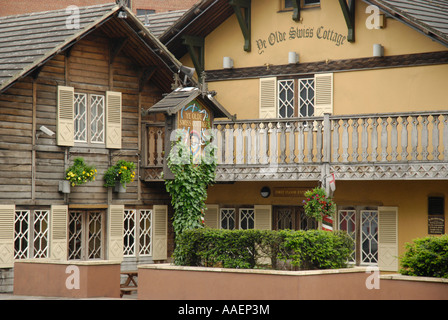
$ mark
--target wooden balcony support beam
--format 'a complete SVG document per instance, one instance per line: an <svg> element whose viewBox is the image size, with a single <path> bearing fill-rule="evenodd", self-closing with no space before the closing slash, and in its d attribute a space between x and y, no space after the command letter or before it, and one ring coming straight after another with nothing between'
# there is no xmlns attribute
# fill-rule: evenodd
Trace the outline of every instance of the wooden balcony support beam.
<svg viewBox="0 0 448 320"><path fill-rule="evenodd" d="M355 0L339 0L340 5L345 19L348 30L347 40L350 42L355 42Z"/></svg>
<svg viewBox="0 0 448 320"><path fill-rule="evenodd" d="M199 81L201 81L201 76L205 68L205 42L204 37L185 35L183 38L183 43L187 48L188 52L198 75Z"/></svg>
<svg viewBox="0 0 448 320"><path fill-rule="evenodd" d="M301 15L300 17L301 9L300 0L292 0L293 12L293 14L292 19L297 22L299 22L301 17Z"/></svg>
<svg viewBox="0 0 448 320"><path fill-rule="evenodd" d="M229 3L233 8L238 21L245 41L244 44L244 51L249 52L251 51L251 0L230 0Z"/></svg>

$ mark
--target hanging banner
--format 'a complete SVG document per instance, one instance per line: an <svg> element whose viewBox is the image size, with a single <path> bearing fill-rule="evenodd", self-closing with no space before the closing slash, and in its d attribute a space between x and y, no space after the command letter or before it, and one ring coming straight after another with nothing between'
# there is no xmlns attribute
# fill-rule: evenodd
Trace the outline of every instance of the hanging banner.
<svg viewBox="0 0 448 320"><path fill-rule="evenodd" d="M322 230L327 231L333 231L333 218L331 216L325 215L322 220Z"/></svg>

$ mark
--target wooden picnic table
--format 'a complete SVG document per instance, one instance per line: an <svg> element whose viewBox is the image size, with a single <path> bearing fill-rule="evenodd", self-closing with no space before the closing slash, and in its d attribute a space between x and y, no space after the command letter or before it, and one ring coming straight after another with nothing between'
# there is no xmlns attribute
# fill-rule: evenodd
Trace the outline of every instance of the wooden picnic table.
<svg viewBox="0 0 448 320"><path fill-rule="evenodd" d="M138 285L136 281L138 277L138 271L123 271L122 270L121 275L125 275L127 277L124 283L120 285L120 288L121 292L120 297L121 297L125 294L130 294L138 289Z"/></svg>

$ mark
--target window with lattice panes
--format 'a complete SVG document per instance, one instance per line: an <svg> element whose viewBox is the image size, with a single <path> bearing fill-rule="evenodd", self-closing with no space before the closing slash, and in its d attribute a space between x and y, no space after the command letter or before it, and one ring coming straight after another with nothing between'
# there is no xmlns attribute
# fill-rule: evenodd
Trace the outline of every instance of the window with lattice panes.
<svg viewBox="0 0 448 320"><path fill-rule="evenodd" d="M278 114L279 118L304 117L310 117L314 116L315 102L315 77L306 77L308 78L290 79L281 79L277 81L278 89Z"/></svg>
<svg viewBox="0 0 448 320"><path fill-rule="evenodd" d="M79 143L100 144L104 144L105 140L105 96L101 95L81 93L74 93L74 141Z"/></svg>
<svg viewBox="0 0 448 320"><path fill-rule="evenodd" d="M105 223L105 211L101 210L69 210L68 229L68 260L89 260L104 259L105 255L105 238L106 234Z"/></svg>
<svg viewBox="0 0 448 320"><path fill-rule="evenodd" d="M239 228L245 230L250 229L254 229L255 223L255 209L251 208L242 208L240 209L239 210Z"/></svg>
<svg viewBox="0 0 448 320"><path fill-rule="evenodd" d="M356 208L354 209L342 209L338 211L337 220L337 225L339 230L346 231L349 236L354 240L354 245L350 260L350 262L360 265L378 265L379 245L379 211L375 209L370 209Z"/></svg>
<svg viewBox="0 0 448 320"><path fill-rule="evenodd" d="M152 210L148 209L124 209L124 244L123 248L124 252L124 256L152 256Z"/></svg>
<svg viewBox="0 0 448 320"><path fill-rule="evenodd" d="M236 212L235 208L221 208L220 211L220 225L221 229L235 230L236 226Z"/></svg>
<svg viewBox="0 0 448 320"><path fill-rule="evenodd" d="M49 228L50 210L15 210L14 229L14 259L43 258L48 258L49 242Z"/></svg>

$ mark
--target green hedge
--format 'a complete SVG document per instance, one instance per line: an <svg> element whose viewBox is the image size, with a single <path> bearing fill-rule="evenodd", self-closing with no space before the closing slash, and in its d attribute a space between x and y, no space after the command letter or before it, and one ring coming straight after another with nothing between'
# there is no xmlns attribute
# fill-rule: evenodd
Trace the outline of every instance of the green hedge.
<svg viewBox="0 0 448 320"><path fill-rule="evenodd" d="M400 273L404 275L448 278L448 235L444 235L439 237L429 237L416 239L411 243L406 243L406 250L401 259L401 266Z"/></svg>
<svg viewBox="0 0 448 320"><path fill-rule="evenodd" d="M278 269L280 261L287 261L301 270L339 268L345 268L353 246L353 240L344 232L331 232L314 230L304 231L297 231L285 230L279 231L257 230L221 230L205 228L184 231L176 240L176 246L174 254L174 261L176 265L191 266L212 266L228 268L269 268Z"/></svg>

